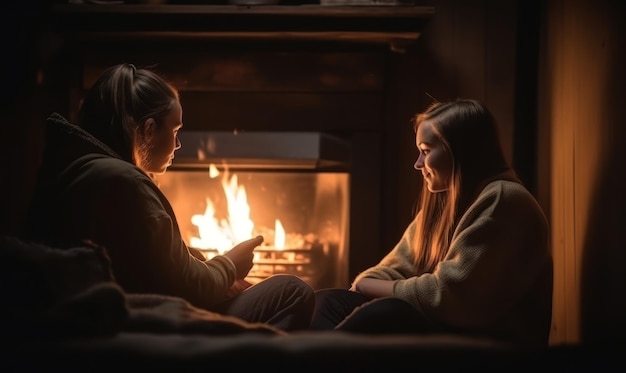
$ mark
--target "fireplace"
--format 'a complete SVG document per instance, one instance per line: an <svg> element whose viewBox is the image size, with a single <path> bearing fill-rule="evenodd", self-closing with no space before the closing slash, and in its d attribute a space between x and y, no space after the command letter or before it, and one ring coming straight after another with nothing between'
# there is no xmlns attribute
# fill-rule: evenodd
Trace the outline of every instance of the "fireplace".
<svg viewBox="0 0 626 373"><path fill-rule="evenodd" d="M254 283L274 274L285 273L297 275L317 289L328 287L345 287L348 277L350 143L340 138L323 133L305 132L226 132L182 131L179 135L182 145L168 172L157 177L157 182L172 204L184 239L191 246L200 250L208 259L231 248L237 243L259 234L264 236L265 242L254 251L254 263L247 280Z"/></svg>

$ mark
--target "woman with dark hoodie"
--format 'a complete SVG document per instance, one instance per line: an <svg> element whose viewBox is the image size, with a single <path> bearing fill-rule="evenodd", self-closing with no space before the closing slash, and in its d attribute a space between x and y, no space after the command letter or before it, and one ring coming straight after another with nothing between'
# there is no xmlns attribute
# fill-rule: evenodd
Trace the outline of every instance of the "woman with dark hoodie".
<svg viewBox="0 0 626 373"><path fill-rule="evenodd" d="M105 248L110 258L113 274L117 282L129 293L153 293L183 298L195 306L226 315L235 316L248 322L264 322L286 331L308 328L314 306L314 290L297 276L275 275L252 286L244 280L252 266L254 248L263 243L263 237L259 236L240 243L223 255L206 260L184 242L170 203L154 182L152 176L164 173L171 164L176 150L182 147L177 135L183 125L182 110L177 90L156 73L148 69L139 69L131 64L119 64L104 71L84 98L76 126L55 112L48 118L46 130L46 144L33 202L26 221L26 238L61 247L80 241L90 241Z"/></svg>

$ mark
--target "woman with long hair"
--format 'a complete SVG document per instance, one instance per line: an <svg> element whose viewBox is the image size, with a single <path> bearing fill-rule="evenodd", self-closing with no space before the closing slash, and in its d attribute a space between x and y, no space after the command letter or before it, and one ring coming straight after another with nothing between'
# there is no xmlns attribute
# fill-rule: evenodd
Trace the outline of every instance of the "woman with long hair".
<svg viewBox="0 0 626 373"><path fill-rule="evenodd" d="M514 344L541 345L548 342L552 310L552 289L553 271L547 220L537 201L518 178L504 157L495 120L487 108L477 100L459 99L451 102L435 103L414 118L415 143L418 154L414 167L423 175L423 185L416 215L395 247L376 265L358 274L349 289L323 289L316 292L317 304L311 327L316 330L329 329L369 333L456 333L486 337Z"/></svg>

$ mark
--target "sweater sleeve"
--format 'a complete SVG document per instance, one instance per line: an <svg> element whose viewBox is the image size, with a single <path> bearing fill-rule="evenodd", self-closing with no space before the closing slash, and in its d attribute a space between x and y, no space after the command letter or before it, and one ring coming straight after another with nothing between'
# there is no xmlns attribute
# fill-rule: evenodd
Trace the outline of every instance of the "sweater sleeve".
<svg viewBox="0 0 626 373"><path fill-rule="evenodd" d="M224 256L218 255L207 261L200 260L190 253L178 230L178 228L169 215L162 215L154 221L163 228L152 230L155 234L152 238L154 253L162 255L145 260L152 262L155 270L161 273L163 277L153 282L154 291L161 293L163 292L186 299L198 307L209 308L213 304L222 300L235 279L235 271L232 261Z"/></svg>
<svg viewBox="0 0 626 373"><path fill-rule="evenodd" d="M394 296L405 300L438 320L460 327L481 327L501 317L519 302L534 283L549 259L547 222L540 208L528 191L518 184L497 182L485 189L460 220L454 235L447 255L432 272L398 281L394 285Z"/></svg>
<svg viewBox="0 0 626 373"><path fill-rule="evenodd" d="M418 216L409 224L400 240L392 250L376 265L365 270L356 276L354 282L366 277L387 280L396 280L405 279L416 275L416 269L414 263L413 241L416 222L420 217L419 213Z"/></svg>

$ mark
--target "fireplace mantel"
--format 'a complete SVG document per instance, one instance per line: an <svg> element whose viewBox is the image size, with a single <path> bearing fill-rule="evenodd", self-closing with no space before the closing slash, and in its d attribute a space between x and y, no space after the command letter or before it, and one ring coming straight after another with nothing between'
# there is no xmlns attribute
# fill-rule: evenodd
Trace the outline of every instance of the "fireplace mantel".
<svg viewBox="0 0 626 373"><path fill-rule="evenodd" d="M419 38L424 25L434 15L434 8L425 6L374 6L274 5L251 6L229 5L156 5L134 4L108 5L80 4L56 4L53 8L54 27L67 37L77 40L122 40L145 39L166 40L172 39L199 40L287 40L304 41L308 40L359 43L389 44L393 50L402 50Z"/></svg>

